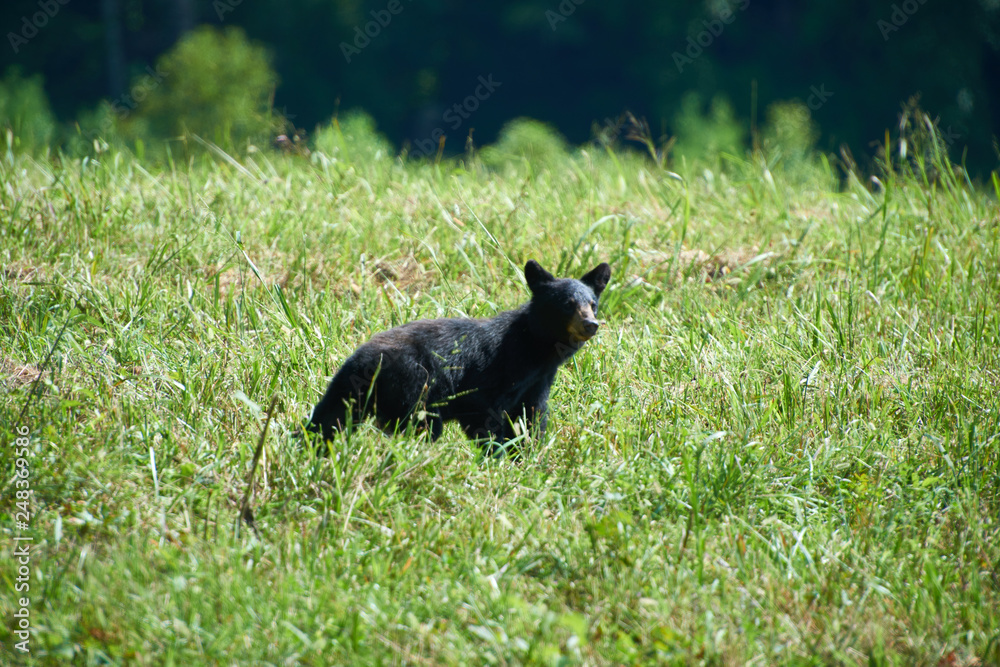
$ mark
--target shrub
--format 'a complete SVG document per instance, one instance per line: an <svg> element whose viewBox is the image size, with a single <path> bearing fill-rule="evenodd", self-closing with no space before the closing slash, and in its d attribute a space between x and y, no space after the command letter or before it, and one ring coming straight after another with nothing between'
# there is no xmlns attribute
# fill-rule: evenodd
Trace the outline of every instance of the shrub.
<svg viewBox="0 0 1000 667"><path fill-rule="evenodd" d="M745 129L736 119L732 106L724 96L718 95L712 99L707 115L703 113L703 105L700 95L695 92L689 92L681 99L681 108L674 120L674 127L677 140L674 149L674 156L688 160L714 160L720 153L741 154L745 147Z"/></svg>
<svg viewBox="0 0 1000 667"><path fill-rule="evenodd" d="M11 131L14 138L14 148L29 152L35 152L45 149L52 138L56 125L44 88L41 75L23 77L18 66L12 66L6 70L4 77L0 82L0 128Z"/></svg>
<svg viewBox="0 0 1000 667"><path fill-rule="evenodd" d="M107 146L121 147L124 138L120 126L120 119L110 102L103 100L96 107L80 111L75 122L68 128L63 145L64 149L70 154L80 156L92 153L95 149L100 150Z"/></svg>
<svg viewBox="0 0 1000 667"><path fill-rule="evenodd" d="M271 66L271 57L264 47L248 41L243 32L236 28L227 28L224 32L208 27L201 27L188 34L157 61L156 67L134 80L130 91L112 105L122 122L122 130L131 136L141 136L147 132L156 137L174 137L191 133L230 148L243 145L250 141L267 141L277 125L270 111L270 101L278 79Z"/></svg>
<svg viewBox="0 0 1000 667"><path fill-rule="evenodd" d="M766 152L776 157L780 156L787 167L800 165L810 157L819 135L819 132L807 106L799 101L781 101L770 105L766 112L766 123L762 131L763 145Z"/></svg>
<svg viewBox="0 0 1000 667"><path fill-rule="evenodd" d="M340 118L335 117L328 126L317 128L314 141L315 149L327 156L352 163L369 162L385 157L394 155L395 151L391 143L377 131L374 119L363 111L349 111Z"/></svg>
<svg viewBox="0 0 1000 667"><path fill-rule="evenodd" d="M480 155L484 165L495 167L514 161L526 160L533 166L539 168L551 168L566 158L568 154L566 140L552 127L542 122L526 118L519 118L508 122L501 128L497 143L483 148Z"/></svg>

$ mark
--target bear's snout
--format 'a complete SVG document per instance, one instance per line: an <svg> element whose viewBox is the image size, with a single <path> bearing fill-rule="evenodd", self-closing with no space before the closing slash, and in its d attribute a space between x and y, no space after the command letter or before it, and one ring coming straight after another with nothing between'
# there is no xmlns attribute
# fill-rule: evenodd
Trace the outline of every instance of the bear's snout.
<svg viewBox="0 0 1000 667"><path fill-rule="evenodd" d="M596 334L599 327L599 323L596 319L592 310L588 307L579 309L569 324L568 331L571 339L580 342L586 342Z"/></svg>

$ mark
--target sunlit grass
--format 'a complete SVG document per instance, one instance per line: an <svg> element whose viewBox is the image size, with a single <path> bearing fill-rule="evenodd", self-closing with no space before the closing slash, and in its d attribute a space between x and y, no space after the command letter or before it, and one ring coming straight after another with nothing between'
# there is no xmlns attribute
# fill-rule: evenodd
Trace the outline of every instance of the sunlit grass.
<svg viewBox="0 0 1000 667"><path fill-rule="evenodd" d="M995 200L955 179L897 175L876 194L852 181L846 192L820 167L804 182L752 161L729 159L722 170L673 174L645 159L592 149L553 169L378 161L370 164L252 152L245 160L203 157L159 168L113 153L82 162L7 157L0 167L0 353L4 382L0 413L6 444L25 405L31 438L32 658L41 663L428 663L989 664L1000 661L1000 312L1000 218ZM600 261L611 261L614 278L602 301L603 330L556 378L548 441L532 443L522 463L483 460L455 426L434 445L413 435L387 438L368 423L317 459L292 437L344 357L377 331L420 317L488 317L527 298L520 271L530 257L561 275L579 275ZM233 526L271 397L279 402L253 483L252 505L260 536ZM0 576L13 591L13 461L5 454ZM12 653L13 592L0 597L2 651ZM67 327L47 368L43 363L62 326Z"/></svg>

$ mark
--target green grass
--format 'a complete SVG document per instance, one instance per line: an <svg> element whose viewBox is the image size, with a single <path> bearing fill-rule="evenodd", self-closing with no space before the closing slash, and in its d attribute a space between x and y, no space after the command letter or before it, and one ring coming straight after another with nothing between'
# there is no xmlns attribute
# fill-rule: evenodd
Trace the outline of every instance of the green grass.
<svg viewBox="0 0 1000 667"><path fill-rule="evenodd" d="M878 195L854 182L843 192L822 168L804 180L737 159L677 177L641 157L590 151L547 171L517 164L497 173L458 164L357 163L255 153L244 159L203 157L158 168L112 152L84 162L7 155L0 163L0 429L4 447L0 526L0 658L47 664L828 664L982 665L1000 663L1000 217L993 194L950 178L895 174ZM614 276L602 302L603 330L556 377L548 439L530 444L523 462L483 460L453 424L436 444L413 436L386 437L368 423L317 460L292 437L342 360L373 333L421 317L490 316L527 299L520 268L531 257L559 275L579 275L600 261L611 261ZM16 427L30 431L31 549L31 654L14 652ZM251 503L260 535L233 529L271 397L278 401L253 482Z"/></svg>

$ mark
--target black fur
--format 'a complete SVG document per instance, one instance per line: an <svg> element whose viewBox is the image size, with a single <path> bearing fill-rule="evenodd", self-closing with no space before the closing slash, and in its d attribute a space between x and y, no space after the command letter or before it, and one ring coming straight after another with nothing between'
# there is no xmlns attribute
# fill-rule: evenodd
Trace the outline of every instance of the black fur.
<svg viewBox="0 0 1000 667"><path fill-rule="evenodd" d="M512 423L522 418L539 437L545 432L548 395L559 366L570 358L598 329L596 317L599 297L610 279L610 265L603 263L579 279L556 279L532 259L525 267L525 277L533 296L530 302L515 310L504 312L491 319L443 319L415 321L377 334L355 351L334 376L322 400L315 406L307 428L328 438L348 424L348 409L353 423L372 415L386 432L398 431L411 421L437 439L442 433L444 421L457 420L467 435L492 451L516 436Z"/></svg>

